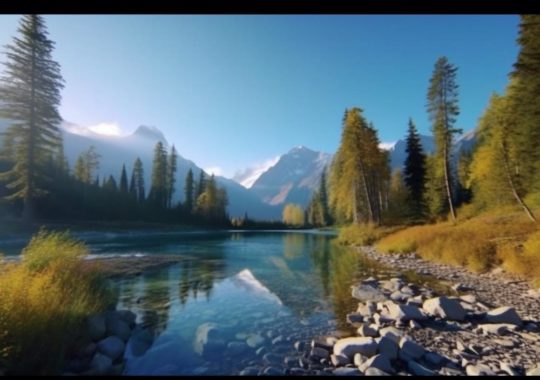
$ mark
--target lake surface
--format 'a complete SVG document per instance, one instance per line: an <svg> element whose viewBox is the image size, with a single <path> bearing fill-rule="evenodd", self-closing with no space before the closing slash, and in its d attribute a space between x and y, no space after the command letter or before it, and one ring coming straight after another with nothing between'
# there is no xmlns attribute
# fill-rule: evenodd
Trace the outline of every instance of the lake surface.
<svg viewBox="0 0 540 380"><path fill-rule="evenodd" d="M298 341L308 344L315 336L331 334L353 335L353 330L345 322L346 314L355 311L358 302L351 297L351 284L380 271L356 251L336 245L333 233L313 231L270 231L264 232L242 231L155 233L137 231L126 233L77 233L90 247L93 255L150 255L154 254L187 255L190 259L168 267L148 272L138 276L116 280L113 285L117 289L119 309L129 309L137 314L137 321L147 327L155 337L150 347L128 344L125 373L131 375L181 375L202 374L235 375L247 367L258 367L261 372L271 366L281 370L287 367L283 360L289 360L288 368L297 366L291 358L299 355L293 345ZM0 251L17 252L17 239L0 244ZM204 331L209 331L210 343L203 345Z"/></svg>

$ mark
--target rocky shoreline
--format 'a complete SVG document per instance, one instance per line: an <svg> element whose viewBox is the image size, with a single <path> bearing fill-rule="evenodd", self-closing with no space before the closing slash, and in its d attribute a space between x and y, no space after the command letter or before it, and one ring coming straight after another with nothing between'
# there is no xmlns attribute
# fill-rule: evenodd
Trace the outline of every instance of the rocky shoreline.
<svg viewBox="0 0 540 380"><path fill-rule="evenodd" d="M329 336L312 339L310 350L304 352L304 356L311 360L325 357L319 361L327 366L323 371L337 375L482 375L540 375L540 351L539 304L536 291L528 286L523 280L509 276L500 270L480 275L471 273L464 269L425 261L412 254L379 255L372 247L360 247L361 252L371 258L394 269L405 271L413 270L421 274L434 276L440 280L453 283L452 289L462 294L454 297L439 296L433 289L405 282L402 275L383 281L372 277L353 287L352 296L361 300L356 311L348 314L347 321L358 328L356 337L340 339Z"/></svg>
<svg viewBox="0 0 540 380"><path fill-rule="evenodd" d="M320 336L313 328L312 335L299 336L295 333L293 316L283 315L281 319L292 319L281 329L253 334L238 333L230 339L224 327L205 322L197 329L194 344L195 352L209 360L215 355L226 355L234 364L231 374L242 375L523 375L540 375L540 300L537 292L521 279L510 276L499 270L484 274L475 274L461 268L424 261L414 254L381 255L372 247L359 247L359 253L390 268L394 277L366 278L352 287L352 296L359 301L357 309L347 314L347 323L353 327L353 334L335 329L335 320L328 322L329 329ZM128 310L106 312L88 319L85 329L87 333L69 359L65 374L122 374L126 360L134 355L138 357L152 346L153 332L136 324L135 315ZM450 287L454 291L439 293L429 285L429 275ZM423 276L412 284L406 272L415 272ZM197 368L196 374L212 373L212 367ZM264 346L270 341L272 348Z"/></svg>

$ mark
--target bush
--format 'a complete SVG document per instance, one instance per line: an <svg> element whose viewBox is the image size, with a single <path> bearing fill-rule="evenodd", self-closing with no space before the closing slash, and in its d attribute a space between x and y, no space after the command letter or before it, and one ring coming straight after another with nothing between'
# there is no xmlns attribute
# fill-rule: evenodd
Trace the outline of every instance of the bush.
<svg viewBox="0 0 540 380"><path fill-rule="evenodd" d="M56 262L69 262L78 261L90 252L83 243L72 238L67 231L63 232L49 232L42 229L34 236L33 236L27 247L23 248L22 255L24 264L32 271L40 271Z"/></svg>
<svg viewBox="0 0 540 380"><path fill-rule="evenodd" d="M385 236L403 227L380 227L370 224L360 225L354 224L341 228L339 233L338 242L343 245L370 245Z"/></svg>
<svg viewBox="0 0 540 380"><path fill-rule="evenodd" d="M86 316L104 310L109 300L104 281L97 266L79 259L87 250L82 243L74 241L67 233L47 233L41 230L23 251L25 256L22 264L16 263L4 264L0 276L0 364L7 369L9 374L54 374L61 370L66 350L73 342L78 334L81 324Z"/></svg>

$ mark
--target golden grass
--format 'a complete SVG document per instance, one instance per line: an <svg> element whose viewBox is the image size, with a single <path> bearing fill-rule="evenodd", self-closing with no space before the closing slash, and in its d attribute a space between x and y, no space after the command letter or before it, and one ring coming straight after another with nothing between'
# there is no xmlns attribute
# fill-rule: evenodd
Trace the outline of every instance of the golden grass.
<svg viewBox="0 0 540 380"><path fill-rule="evenodd" d="M21 263L4 263L0 276L0 366L4 366L10 374L55 374L61 369L65 351L74 341L84 317L104 309L108 299L99 269L94 265L82 262L80 258L86 251L84 245L74 241L66 234L51 234L41 231L24 251L25 256Z"/></svg>
<svg viewBox="0 0 540 380"><path fill-rule="evenodd" d="M353 224L340 229L338 238L337 240L339 244L346 245L370 245L385 236L403 227L378 227L372 224L360 225Z"/></svg>
<svg viewBox="0 0 540 380"><path fill-rule="evenodd" d="M418 226L407 228L382 238L375 246L382 252L416 252L426 259L456 265L465 266L474 272L482 272L501 264L510 272L533 278L540 278L540 270L526 269L532 266L540 268L540 238L536 237L539 230L538 224L530 222L523 213L508 213L506 209L504 213L496 211L474 217L468 215L455 224L449 222ZM520 244L525 243L523 253L519 253Z"/></svg>

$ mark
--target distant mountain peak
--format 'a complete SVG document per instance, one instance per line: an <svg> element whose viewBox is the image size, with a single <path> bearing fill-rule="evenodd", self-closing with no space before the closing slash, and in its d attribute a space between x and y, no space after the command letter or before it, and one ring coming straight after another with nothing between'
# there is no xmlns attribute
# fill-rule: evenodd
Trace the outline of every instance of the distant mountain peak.
<svg viewBox="0 0 540 380"><path fill-rule="evenodd" d="M132 135L148 139L152 139L158 141L162 141L166 142L164 135L160 129L154 126L140 125L135 131Z"/></svg>

